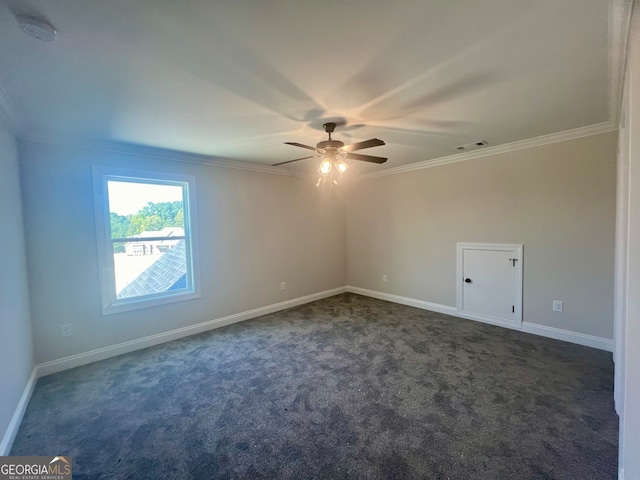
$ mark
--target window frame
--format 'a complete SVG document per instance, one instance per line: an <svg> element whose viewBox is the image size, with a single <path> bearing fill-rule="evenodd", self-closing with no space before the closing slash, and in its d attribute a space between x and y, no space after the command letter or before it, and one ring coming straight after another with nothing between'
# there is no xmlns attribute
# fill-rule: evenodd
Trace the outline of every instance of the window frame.
<svg viewBox="0 0 640 480"><path fill-rule="evenodd" d="M197 226L196 181L194 176L135 170L93 166L93 176L97 253L101 291L101 312L103 316L195 299L201 297ZM108 188L108 181L121 181L135 183L147 183L161 185L173 185L183 187L183 202L184 234L187 270L187 288L175 291L171 291L123 299L117 299L113 244L117 242L111 236L111 227Z"/></svg>

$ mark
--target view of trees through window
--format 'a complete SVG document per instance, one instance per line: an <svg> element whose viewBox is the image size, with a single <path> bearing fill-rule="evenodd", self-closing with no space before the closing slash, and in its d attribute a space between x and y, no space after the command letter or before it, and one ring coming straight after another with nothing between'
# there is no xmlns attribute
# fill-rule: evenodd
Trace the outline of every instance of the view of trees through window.
<svg viewBox="0 0 640 480"><path fill-rule="evenodd" d="M136 236L143 232L163 230L166 227L177 227L184 228L184 224L183 201L175 201L171 202L160 202L158 203L150 202L136 213L127 215L121 215L110 211L111 238L124 238ZM114 253L121 253L125 252L125 243L114 243Z"/></svg>
<svg viewBox="0 0 640 480"><path fill-rule="evenodd" d="M111 178L107 180L110 235L112 249L116 298L123 299L149 296L187 288L187 258L185 216L188 207L185 203L187 185L181 182L128 179Z"/></svg>
<svg viewBox="0 0 640 480"><path fill-rule="evenodd" d="M162 173L142 172L94 167L94 187L98 241L98 249L102 286L102 314L116 313L200 297L200 290L196 283L198 270L193 256L197 254L197 236L195 232L195 178L191 176Z"/></svg>

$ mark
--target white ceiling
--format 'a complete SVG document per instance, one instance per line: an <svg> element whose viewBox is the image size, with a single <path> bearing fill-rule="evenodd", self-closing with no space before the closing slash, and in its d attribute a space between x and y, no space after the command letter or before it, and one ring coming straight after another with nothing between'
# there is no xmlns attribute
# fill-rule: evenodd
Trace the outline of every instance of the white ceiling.
<svg viewBox="0 0 640 480"><path fill-rule="evenodd" d="M329 120L346 121L333 137L351 143L377 136L388 144L359 153L390 157L385 165L360 164L360 172L401 166L456 154L455 146L484 139L494 146L598 124L612 124L619 84L616 16L610 14L611 0L322 0L250 0L213 2L205 0L55 0L0 0L0 101L21 138L38 139L115 141L266 165L308 155L309 151L282 144L289 141L314 145L326 138L321 125ZM44 44L20 32L13 14L19 13L37 14L51 22L60 31L57 41ZM293 171L318 167L309 159L292 165Z"/></svg>

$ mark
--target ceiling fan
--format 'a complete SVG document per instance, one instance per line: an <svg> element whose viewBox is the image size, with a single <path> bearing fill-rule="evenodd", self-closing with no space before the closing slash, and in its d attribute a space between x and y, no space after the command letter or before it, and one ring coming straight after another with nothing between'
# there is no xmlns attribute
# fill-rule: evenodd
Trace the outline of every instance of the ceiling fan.
<svg viewBox="0 0 640 480"><path fill-rule="evenodd" d="M387 161L387 158L368 155L357 154L352 152L358 150L385 145L384 141L377 139L372 139L345 146L343 141L333 140L331 136L335 129L336 123L331 122L323 124L323 127L329 138L320 142L314 147L295 142L285 142L286 144L303 148L315 151L316 155L308 156L274 164L271 166L278 166L310 158L325 157L318 171L322 175L318 181L317 186L328 179L329 173L337 171L341 174L349 167L342 159L349 159L381 164ZM334 177L330 179L331 186L337 184L337 180Z"/></svg>
<svg viewBox="0 0 640 480"><path fill-rule="evenodd" d="M387 161L387 158L351 153L351 152L368 148L385 145L384 141L377 139L372 139L345 146L343 141L333 140L330 135L335 131L336 123L326 123L322 125L330 139L320 142L314 147L295 142L284 142L286 144L312 150L318 154L274 164L271 166L277 166L294 162L305 159L331 155L340 156L349 159L381 164Z"/></svg>

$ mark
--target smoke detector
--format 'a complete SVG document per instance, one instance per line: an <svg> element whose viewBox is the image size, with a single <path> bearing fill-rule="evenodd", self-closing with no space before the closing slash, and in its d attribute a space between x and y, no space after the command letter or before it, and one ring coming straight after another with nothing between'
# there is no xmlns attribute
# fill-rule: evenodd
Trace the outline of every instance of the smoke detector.
<svg viewBox="0 0 640 480"><path fill-rule="evenodd" d="M42 19L28 15L17 15L16 19L21 30L28 35L42 41L47 42L54 41L57 35L57 32L54 26Z"/></svg>

